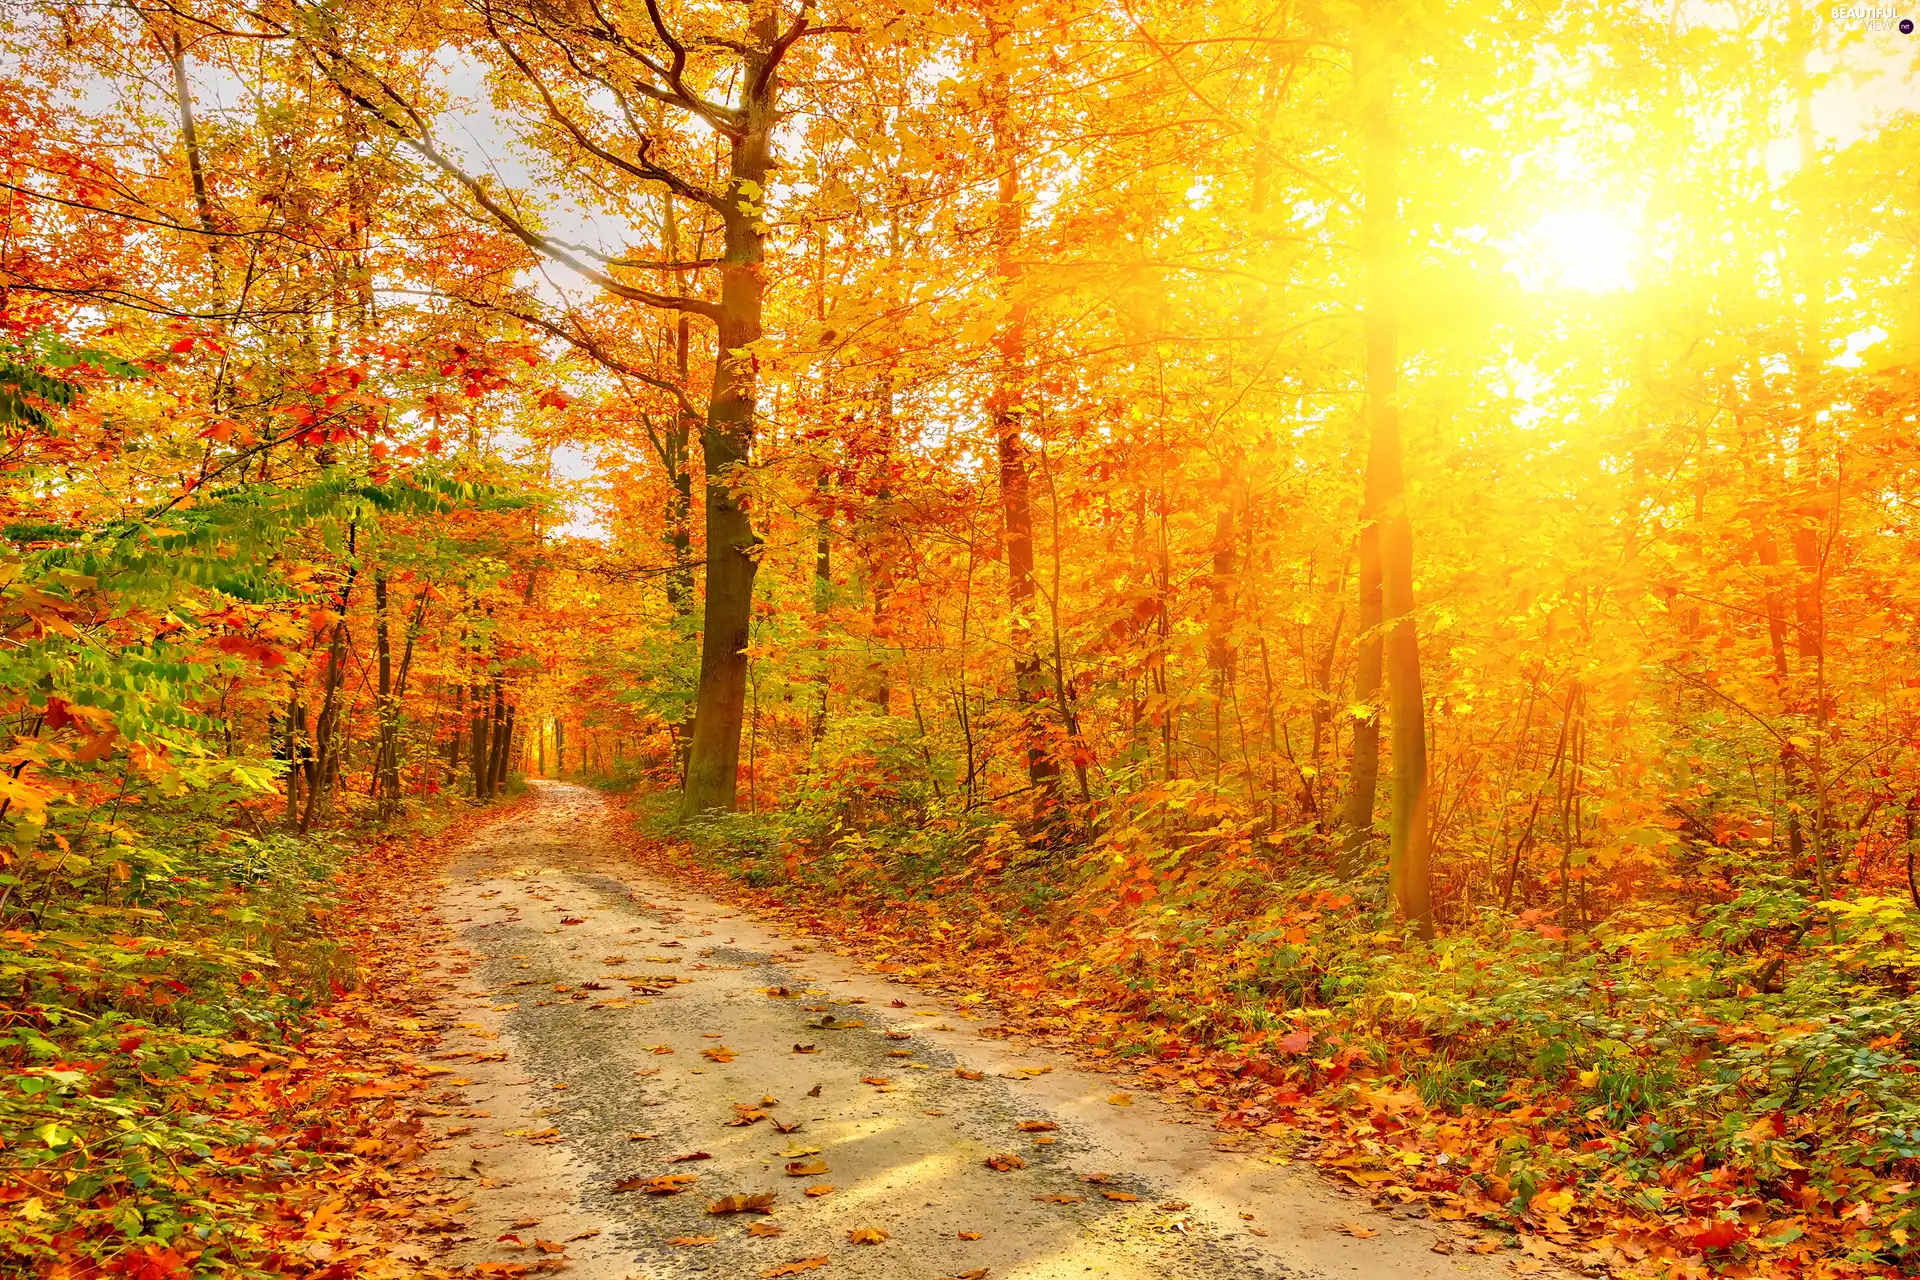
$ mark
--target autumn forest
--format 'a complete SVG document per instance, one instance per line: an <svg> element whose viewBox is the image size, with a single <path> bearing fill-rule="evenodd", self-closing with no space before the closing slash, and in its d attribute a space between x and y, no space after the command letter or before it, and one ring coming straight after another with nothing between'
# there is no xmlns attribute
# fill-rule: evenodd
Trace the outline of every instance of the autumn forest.
<svg viewBox="0 0 1920 1280"><path fill-rule="evenodd" d="M493 1228L417 1170L465 1151L445 1129L487 1053L534 1036L508 999L542 942L475 932L517 892L564 905L610 868L671 886L797 938L1006 1045L1111 1079L1097 1093L1175 1110L1214 1159L1297 1166L1360 1214L1440 1232L1418 1266L1617 1276L1897 1276L1920 1263L1920 43L1890 10L1767 0L440 0L12 0L0 27L0 1271L47 1277L673 1275L708 1255L732 1275L1077 1277L1079 1253L909 1255L906 1225L835 1219L833 1249L798 1242L831 1193L778 1210L719 1200L647 1263ZM651 1018L605 1043L668 1042L743 959L722 947L672 976L539 1017ZM1033 1195L1060 1215L1150 1210L1156 1239L1186 1239L1188 1204L1144 1173L1136 1190ZM617 1212L678 1212L723 1175L734 1128L692 1129L696 1172L651 1177ZM1076 1122L1019 1121L1039 1142L979 1179L1046 1175ZM1302 1227L1197 1207L1191 1232L1237 1230L1255 1249ZM798 1078L739 1087L731 1127L774 1108ZM486 986L464 1050L447 981ZM1353 1250L1378 1245L1360 1216L1331 1233ZM746 1000L814 995L764 976ZM1368 1275L1428 1275L1375 1254Z"/></svg>

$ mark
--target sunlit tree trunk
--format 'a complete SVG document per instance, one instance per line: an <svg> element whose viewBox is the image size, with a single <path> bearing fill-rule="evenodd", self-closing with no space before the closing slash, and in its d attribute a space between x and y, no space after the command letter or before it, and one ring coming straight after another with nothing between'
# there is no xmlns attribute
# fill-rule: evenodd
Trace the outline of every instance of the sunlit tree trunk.
<svg viewBox="0 0 1920 1280"><path fill-rule="evenodd" d="M1405 501L1402 452L1398 416L1399 222L1397 212L1397 143L1392 112L1391 34L1385 14L1376 14L1362 36L1359 72L1364 134L1362 250L1365 276L1366 407L1369 441L1366 502L1371 528L1378 538L1384 675L1387 682L1392 752L1389 887L1399 912L1425 937L1433 934L1433 917L1430 892L1426 717L1414 614L1412 533Z"/></svg>
<svg viewBox="0 0 1920 1280"><path fill-rule="evenodd" d="M702 445L705 465L706 580L700 677L683 800L685 813L736 808L752 605L760 542L733 486L735 471L749 461L755 426L756 360L749 349L762 333L764 229L758 210L764 195L775 112L777 69L768 59L776 37L774 10L768 0L754 0L747 51L742 58L745 82L758 88L745 95L743 125L732 143L714 380Z"/></svg>
<svg viewBox="0 0 1920 1280"><path fill-rule="evenodd" d="M1371 498L1372 483L1369 478L1367 498L1363 500L1358 546L1358 642L1355 684L1355 717L1338 868L1341 877L1350 877L1358 872L1372 838L1379 768L1380 713L1378 703L1382 675L1383 651L1380 627L1383 613L1379 529Z"/></svg>
<svg viewBox="0 0 1920 1280"><path fill-rule="evenodd" d="M996 361L989 411L995 438L1003 528L1003 547L1008 578L1010 639L1029 781L1038 790L1050 796L1057 782L1058 766L1044 739L1038 712L1046 694L1046 683L1035 644L1034 612L1035 586L1029 465L1023 428L1026 411L1027 305L1021 294L1019 252L1024 222L1021 186L1021 153L1012 112L1010 80L1003 61L1011 56L1011 31L1003 24L992 24L987 55L997 63L991 75L993 158L998 174L995 240L998 279L1009 308L996 339Z"/></svg>

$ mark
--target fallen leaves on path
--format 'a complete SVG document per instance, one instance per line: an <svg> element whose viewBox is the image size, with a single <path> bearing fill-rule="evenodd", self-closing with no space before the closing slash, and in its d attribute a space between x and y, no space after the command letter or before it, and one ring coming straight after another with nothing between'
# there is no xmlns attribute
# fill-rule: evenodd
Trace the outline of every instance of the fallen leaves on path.
<svg viewBox="0 0 1920 1280"><path fill-rule="evenodd" d="M828 1172L828 1167L824 1161L818 1160L797 1160L788 1162L785 1166L785 1171L788 1176L798 1177L815 1176Z"/></svg>
<svg viewBox="0 0 1920 1280"><path fill-rule="evenodd" d="M697 1182L699 1176L691 1174L670 1174L656 1176L636 1175L614 1183L613 1190L617 1192L641 1191L650 1195L669 1195L678 1194Z"/></svg>
<svg viewBox="0 0 1920 1280"><path fill-rule="evenodd" d="M666 1158L668 1163L678 1163L707 1160L712 1158L709 1152L702 1151L696 1151Z"/></svg>
<svg viewBox="0 0 1920 1280"><path fill-rule="evenodd" d="M1038 1133L1055 1131L1059 1127L1057 1123L1049 1120L1022 1120L1017 1122L1015 1127L1018 1132L1029 1133Z"/></svg>
<svg viewBox="0 0 1920 1280"><path fill-rule="evenodd" d="M846 1234L850 1242L857 1245L876 1245L883 1242L889 1238L888 1233L883 1229L875 1227L863 1227L850 1230Z"/></svg>
<svg viewBox="0 0 1920 1280"><path fill-rule="evenodd" d="M711 1245L717 1241L718 1236L702 1235L682 1235L671 1238L666 1242L670 1245L684 1247L693 1247Z"/></svg>
<svg viewBox="0 0 1920 1280"><path fill-rule="evenodd" d="M775 1223L762 1220L750 1222L746 1229L750 1236L765 1238L775 1237L784 1234L784 1228Z"/></svg>
<svg viewBox="0 0 1920 1280"><path fill-rule="evenodd" d="M1032 1197L1036 1202L1059 1204L1067 1204L1084 1203L1085 1197L1077 1194L1065 1193L1056 1193L1044 1195L1036 1195Z"/></svg>
<svg viewBox="0 0 1920 1280"><path fill-rule="evenodd" d="M832 1184L819 1184L805 1188L804 1193L807 1197L817 1198L832 1194L836 1189Z"/></svg>
<svg viewBox="0 0 1920 1280"><path fill-rule="evenodd" d="M771 1213L777 1197L774 1193L731 1194L709 1204L707 1213L717 1215L743 1213Z"/></svg>
<svg viewBox="0 0 1920 1280"><path fill-rule="evenodd" d="M987 1167L996 1171L1003 1172L1026 1168L1026 1162L1018 1155L1011 1153L997 1153L986 1157L984 1163Z"/></svg>
<svg viewBox="0 0 1920 1280"><path fill-rule="evenodd" d="M759 1273L761 1280L775 1280L779 1277L793 1276L829 1265L828 1257L814 1257L794 1260L763 1270Z"/></svg>

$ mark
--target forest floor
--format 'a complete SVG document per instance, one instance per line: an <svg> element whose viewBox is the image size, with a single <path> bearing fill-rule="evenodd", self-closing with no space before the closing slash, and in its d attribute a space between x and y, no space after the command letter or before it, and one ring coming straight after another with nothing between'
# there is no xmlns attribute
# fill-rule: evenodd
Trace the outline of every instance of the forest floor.
<svg viewBox="0 0 1920 1280"><path fill-rule="evenodd" d="M421 982L416 1007L385 1006L410 1034L432 1038L423 1154L409 1175L424 1206L401 1253L429 1266L507 1275L559 1263L580 1280L698 1276L951 1277L1044 1278L1427 1277L1507 1274L1488 1242L1406 1205L1384 1212L1279 1154L1220 1150L1209 1117L1086 1068L1061 1050L991 1035L985 1012L872 971L782 927L644 871L622 846L609 804L588 788L548 782L499 821L477 829L453 850L421 928L390 933Z"/></svg>

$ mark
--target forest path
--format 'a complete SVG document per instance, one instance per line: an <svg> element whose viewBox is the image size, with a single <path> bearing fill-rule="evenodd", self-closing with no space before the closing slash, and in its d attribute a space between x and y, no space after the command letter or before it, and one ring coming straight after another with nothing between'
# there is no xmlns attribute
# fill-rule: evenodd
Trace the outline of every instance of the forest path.
<svg viewBox="0 0 1920 1280"><path fill-rule="evenodd" d="M1115 1084L1058 1053L979 1036L979 1016L787 936L733 907L640 873L618 854L600 795L583 787L538 782L534 804L474 835L460 851L437 910L454 935L432 959L457 980L432 1019L443 1026L442 1058L458 1071L435 1096L434 1147L425 1159L472 1199L454 1263L558 1260L582 1280L799 1274L871 1280L1111 1278L1115 1280L1488 1276L1507 1272L1489 1256L1436 1253L1434 1224L1376 1213L1306 1169L1215 1150L1205 1119L1142 1094L1116 1106ZM773 1213L710 1214L722 1196L773 1193ZM694 1174L678 1194L617 1189L625 1180ZM999 1152L1018 1155L1025 1166L1001 1173L985 1163ZM869 1226L888 1233L880 1244L853 1244L848 1233Z"/></svg>

